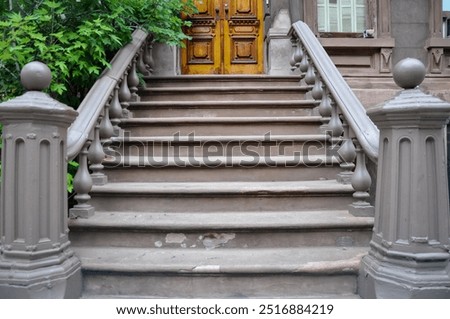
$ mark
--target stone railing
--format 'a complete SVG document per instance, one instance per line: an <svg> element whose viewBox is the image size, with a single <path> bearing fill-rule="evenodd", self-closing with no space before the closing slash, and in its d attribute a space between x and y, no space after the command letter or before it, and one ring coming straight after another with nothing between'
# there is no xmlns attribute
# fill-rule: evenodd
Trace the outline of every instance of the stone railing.
<svg viewBox="0 0 450 319"><path fill-rule="evenodd" d="M333 146L341 160L344 171L337 179L344 183L351 182L356 191L354 196L358 201L350 206L349 211L356 215L374 214L374 225L369 253L362 259L358 281L358 292L362 298L450 298L450 224L446 153L446 127L450 113L450 104L433 96L423 93L418 87L425 77L426 68L419 60L405 58L394 67L393 74L395 82L403 89L391 100L366 112L307 25L298 21L291 30L292 42L294 49L291 64L293 70L300 69L303 84L310 85L310 97L317 100L318 110L324 121L323 129L330 135ZM377 164L377 183L374 207L366 202L371 180L366 168L366 155ZM356 159L356 166L352 163Z"/></svg>
<svg viewBox="0 0 450 319"><path fill-rule="evenodd" d="M292 70L300 70L303 84L309 85L311 89L310 96L318 102L318 110L323 119L323 128L331 137L333 149L340 156L343 172L336 178L342 183L351 183L355 190L354 197L356 201L351 205L350 210L354 215L373 215L374 208L367 202L370 196L369 191L372 181L366 166L366 155L376 164L378 160L378 151L379 130L367 115L363 106L346 82L318 40L308 26L302 20L293 24L290 32L292 44L294 48L291 63Z"/></svg>
<svg viewBox="0 0 450 319"><path fill-rule="evenodd" d="M88 202L90 198L89 193L93 184L102 185L107 183L107 176L102 173L103 167L102 163L111 143L111 137L119 135L119 125L121 118L129 116L128 106L130 101L137 101L139 98L137 94L139 82L137 71L146 76L152 73L153 61L151 49L153 39L144 31L137 29L132 35L132 42L123 47L116 55L111 62L111 68L106 70L99 78L80 105L78 109L79 115L68 131L68 158L73 160L77 155L80 165L74 179L74 189L76 193L75 199L78 203L69 211L72 217L88 217L94 213L94 208ZM88 173L90 168L92 174ZM91 165L88 167L88 160Z"/></svg>
<svg viewBox="0 0 450 319"><path fill-rule="evenodd" d="M128 115L128 101L138 100L137 89L139 82L137 71L147 75L151 73L152 64L151 51L151 36L141 30L136 30L132 37L132 42L122 48L113 59L110 67L99 77L77 111L53 99L42 91L48 88L51 82L51 70L42 62L31 62L24 67L21 73L21 81L27 92L23 95L0 104L0 121L3 125L2 180L0 214L0 298L76 298L81 296L81 264L71 249L68 236L67 195L66 175L67 171L67 159L78 158L80 165L74 180L75 198L79 203L69 211L73 216L86 217L94 213L94 208L88 204L89 194L93 183L102 184L108 181L102 170L102 165L111 137L119 133L118 123Z"/></svg>
<svg viewBox="0 0 450 319"><path fill-rule="evenodd" d="M419 86L425 78L426 68L419 60L407 58L399 62L393 69L394 81L403 89L392 99L368 111L370 117L380 128L380 153L378 165L375 211L375 221L369 254L362 259L358 283L358 291L362 298L450 298L450 222L446 157L446 127L450 114L450 103L421 91Z"/></svg>

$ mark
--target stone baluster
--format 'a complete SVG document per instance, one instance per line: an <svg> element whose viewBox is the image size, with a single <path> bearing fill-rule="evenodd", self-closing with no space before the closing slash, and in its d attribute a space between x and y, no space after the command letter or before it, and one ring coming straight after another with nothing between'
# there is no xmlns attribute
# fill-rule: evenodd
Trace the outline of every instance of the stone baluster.
<svg viewBox="0 0 450 319"><path fill-rule="evenodd" d="M354 162L355 162L357 156L356 149L352 140L350 136L350 128L344 117L342 117L344 130L343 141L338 151L338 154L341 160L340 166L342 170L337 176L337 182L344 184L350 184L355 166Z"/></svg>
<svg viewBox="0 0 450 319"><path fill-rule="evenodd" d="M305 49L302 49L303 53L303 56L299 66L299 68L303 76L304 77L309 68L309 59L308 54L307 54ZM300 43L299 45L301 45Z"/></svg>
<svg viewBox="0 0 450 319"><path fill-rule="evenodd" d="M3 125L2 176L0 215L0 298L36 299L59 298L77 298L81 296L82 283L80 262L71 249L68 236L67 205L67 129L77 116L77 111L53 99L41 91L49 87L51 80L51 73L48 67L40 62L32 62L24 66L21 73L21 81L27 91L24 95L0 104L0 120Z"/></svg>
<svg viewBox="0 0 450 319"><path fill-rule="evenodd" d="M332 104L329 90L327 86L323 86L322 91L322 96L321 101L318 107L318 111L322 118L321 132L326 133L328 130L328 125L332 112Z"/></svg>
<svg viewBox="0 0 450 319"><path fill-rule="evenodd" d="M292 57L290 62L291 68L292 72L293 71L297 70L300 66L301 60L302 62L303 54L304 54L300 44L297 38L295 37L294 36L291 40L293 51Z"/></svg>
<svg viewBox="0 0 450 319"><path fill-rule="evenodd" d="M317 101L321 100L322 96L323 98L323 93L322 82L320 76L316 69L315 74L315 80L314 85L311 91L312 98Z"/></svg>
<svg viewBox="0 0 450 319"><path fill-rule="evenodd" d="M343 125L339 115L339 111L337 106L334 100L330 96L331 104L331 117L328 123L327 131L331 138L331 145L329 149L329 155L334 157L338 156L337 152L340 146L342 139L342 135L344 131Z"/></svg>
<svg viewBox="0 0 450 319"><path fill-rule="evenodd" d="M362 298L450 298L450 222L447 173L445 159L445 126L450 115L450 103L422 92L418 87L425 77L426 67L417 59L404 59L396 65L393 72L395 82L404 89L388 102L367 112L380 130L380 152L378 160L375 222L369 254L362 259L358 284L358 291Z"/></svg>
<svg viewBox="0 0 450 319"><path fill-rule="evenodd" d="M367 169L366 156L358 140L356 138L352 140L356 146L356 164L355 169L351 178L351 184L355 191L352 197L356 200L349 207L349 211L352 215L357 216L374 216L374 208L369 202L370 195L369 192L372 182L371 177Z"/></svg>
<svg viewBox="0 0 450 319"><path fill-rule="evenodd" d="M124 76L121 82L119 89L119 98L122 109L122 117L125 118L129 118L131 117L131 113L128 109L129 105L129 101L130 101L132 97L131 92L128 85L128 76L129 70L125 71Z"/></svg>
<svg viewBox="0 0 450 319"><path fill-rule="evenodd" d="M150 72L148 70L144 60L146 55L145 52L145 44L139 51L139 53L137 63L137 69L141 74L145 76L149 76L150 74Z"/></svg>
<svg viewBox="0 0 450 319"><path fill-rule="evenodd" d="M76 194L74 198L77 202L75 206L69 210L71 218L88 218L94 215L95 211L94 207L88 203L91 198L92 197L88 194L92 191L93 181L88 169L88 156L89 152L88 149L92 141L88 140L83 147L80 153L78 158L79 166L73 180L73 187Z"/></svg>
<svg viewBox="0 0 450 319"><path fill-rule="evenodd" d="M93 140L89 148L88 159L91 165L89 167L92 172L91 177L94 185L105 185L107 182L107 176L103 172L104 167L102 163L106 156L104 152L100 137L100 129L101 125L99 124L103 122L104 116L100 116L98 121L94 129L94 135Z"/></svg>
<svg viewBox="0 0 450 319"><path fill-rule="evenodd" d="M138 56L136 56L133 60L131 64L130 70L127 79L128 79L128 83L131 95L130 97L130 101L135 102L136 102L140 101L140 97L137 93L139 84L139 78L137 74L137 64Z"/></svg>
<svg viewBox="0 0 450 319"><path fill-rule="evenodd" d="M309 56L308 59L308 68L304 79L306 84L311 86L315 84L316 79L315 68L314 66L309 59Z"/></svg>
<svg viewBox="0 0 450 319"><path fill-rule="evenodd" d="M301 81L301 85L307 86L308 90L308 91L305 96L305 99L314 99L312 95L312 90L316 81L316 73L315 68L311 61L309 60L308 64L308 68L306 73L304 77Z"/></svg>
<svg viewBox="0 0 450 319"><path fill-rule="evenodd" d="M301 43L298 42L296 47L295 49L294 56L295 66L298 68L300 68L300 64L304 56L304 52Z"/></svg>
<svg viewBox="0 0 450 319"><path fill-rule="evenodd" d="M110 146L112 143L111 137L114 135L114 128L111 121L110 114L110 110L111 106L112 98L106 103L104 110L104 115L100 124L100 135L101 143L103 146L103 148L105 155L111 155L112 153L112 149L111 151Z"/></svg>
<svg viewBox="0 0 450 319"><path fill-rule="evenodd" d="M289 62L291 67L291 71L293 72L297 70L297 67L295 59L296 49L298 45L297 40L296 38L291 38L291 42L293 49L291 58Z"/></svg>
<svg viewBox="0 0 450 319"><path fill-rule="evenodd" d="M152 35L150 35L145 45L144 46L144 62L147 67L148 73L148 75L151 75L153 73L154 67L153 48L154 43L154 39Z"/></svg>
<svg viewBox="0 0 450 319"><path fill-rule="evenodd" d="M114 132L113 136L118 136L120 135L120 131L119 122L120 124L122 117L123 119L122 107L119 100L119 86L117 85L114 90L113 96L111 101L110 104L109 113L113 127Z"/></svg>

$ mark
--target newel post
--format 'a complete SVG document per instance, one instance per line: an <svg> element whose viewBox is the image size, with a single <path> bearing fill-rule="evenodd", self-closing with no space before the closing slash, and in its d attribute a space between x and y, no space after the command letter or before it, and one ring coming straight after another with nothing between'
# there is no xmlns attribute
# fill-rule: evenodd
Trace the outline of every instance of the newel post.
<svg viewBox="0 0 450 319"><path fill-rule="evenodd" d="M394 81L404 89L387 103L368 112L380 130L380 153L378 158L377 187L375 210L375 223L369 254L363 258L359 278L359 295L364 298L450 298L450 241L449 237L450 223L445 144L445 127L450 114L450 104L430 95L425 94L417 87L425 78L425 68L421 62L415 59L406 59L399 62L394 69Z"/></svg>
<svg viewBox="0 0 450 319"><path fill-rule="evenodd" d="M68 237L66 176L67 168L66 149L67 129L76 117L78 113L71 108L54 100L41 91L50 85L51 73L47 66L39 62L33 62L26 65L21 72L22 83L28 92L12 100L0 104L0 121L3 125L3 142L2 163L3 169L0 212L0 298L78 298L81 294L81 271L80 262L71 249Z"/></svg>

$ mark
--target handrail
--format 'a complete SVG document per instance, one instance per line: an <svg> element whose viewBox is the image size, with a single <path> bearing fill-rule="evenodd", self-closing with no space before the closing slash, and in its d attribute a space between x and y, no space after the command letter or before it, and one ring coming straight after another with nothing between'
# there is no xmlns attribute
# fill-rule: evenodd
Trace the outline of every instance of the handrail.
<svg viewBox="0 0 450 319"><path fill-rule="evenodd" d="M377 162L379 151L379 130L367 115L363 106L346 82L308 25L300 20L293 24L293 29L307 51L312 61L322 80L326 85L334 99L366 154L375 162Z"/></svg>
<svg viewBox="0 0 450 319"><path fill-rule="evenodd" d="M68 130L68 140L67 155L69 159L74 159L80 152L87 141L97 122L99 117L103 111L105 105L110 98L111 94L137 53L144 43L149 34L140 29L136 29L132 35L132 41L119 50L111 62L111 67L104 72L95 83L78 108L79 115Z"/></svg>

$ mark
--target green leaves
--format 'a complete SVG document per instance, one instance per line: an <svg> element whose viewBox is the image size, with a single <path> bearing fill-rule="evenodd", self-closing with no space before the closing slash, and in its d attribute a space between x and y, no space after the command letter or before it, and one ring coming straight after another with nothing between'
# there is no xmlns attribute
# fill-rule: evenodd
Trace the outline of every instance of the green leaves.
<svg viewBox="0 0 450 319"><path fill-rule="evenodd" d="M36 60L46 63L52 71L52 84L48 92L55 98L76 108L103 69L109 66L109 61L117 50L130 40L132 29L139 27L153 33L156 41L168 43L172 45L180 45L186 37L182 28L188 24L180 16L196 11L193 0L85 0L78 1L70 0L42 0L38 1L24 0L14 0L12 12L5 6L0 6L0 102L22 93L19 77L20 70L26 63Z"/></svg>
<svg viewBox="0 0 450 319"><path fill-rule="evenodd" d="M52 71L53 80L49 92L55 98L70 105L76 107L87 92L103 69L109 65L110 55L130 39L130 27L122 26L120 31L116 31L116 23L113 18L116 14L102 8L98 1L83 1L79 3L71 0L58 1L44 0L37 3L33 1L14 1L16 10L12 12L6 11L0 12L0 101L11 98L21 93L21 87L18 76L22 67L27 63L36 60L46 63Z"/></svg>
<svg viewBox="0 0 450 319"><path fill-rule="evenodd" d="M73 185L74 177L76 173L79 166L79 163L78 163L74 161L73 161L68 162L67 170L68 168L67 175L67 190L70 194L71 193L74 191Z"/></svg>

